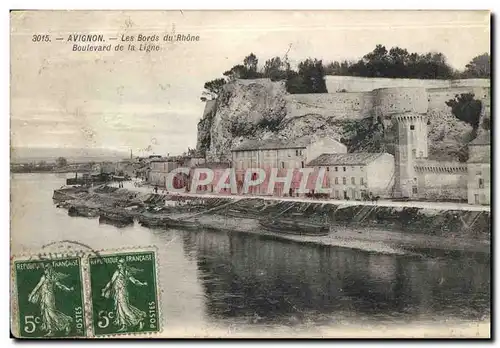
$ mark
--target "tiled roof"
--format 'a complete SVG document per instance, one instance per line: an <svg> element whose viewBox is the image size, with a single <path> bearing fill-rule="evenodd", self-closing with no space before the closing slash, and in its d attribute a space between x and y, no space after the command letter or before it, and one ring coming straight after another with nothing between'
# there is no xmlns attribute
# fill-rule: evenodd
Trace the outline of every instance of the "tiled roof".
<svg viewBox="0 0 500 348"><path fill-rule="evenodd" d="M469 145L489 145L491 144L490 139L490 132L485 132L477 136L471 143L470 141Z"/></svg>
<svg viewBox="0 0 500 348"><path fill-rule="evenodd" d="M343 153L327 154L323 154L309 162L307 166L319 166L342 165L365 165L372 162L379 157L385 153L371 153L359 152L357 153Z"/></svg>
<svg viewBox="0 0 500 348"><path fill-rule="evenodd" d="M302 138L288 139L278 139L256 140L248 140L243 142L231 150L234 151L259 150L284 149L304 148L311 143L312 137L300 137Z"/></svg>
<svg viewBox="0 0 500 348"><path fill-rule="evenodd" d="M206 162L208 163L204 163L196 164L195 167L211 169L229 168L230 166L230 164L226 162Z"/></svg>

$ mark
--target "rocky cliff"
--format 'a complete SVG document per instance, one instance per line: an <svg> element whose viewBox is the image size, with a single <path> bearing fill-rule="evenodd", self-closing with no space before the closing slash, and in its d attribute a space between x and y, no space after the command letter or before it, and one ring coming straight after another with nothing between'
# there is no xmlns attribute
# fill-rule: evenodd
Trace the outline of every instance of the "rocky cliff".
<svg viewBox="0 0 500 348"><path fill-rule="evenodd" d="M198 125L198 150L205 152L209 161L225 161L230 159L231 154L230 149L246 139L254 139L281 138L290 139L307 135L327 136L347 144L349 152L360 151L386 151L394 154L395 129L389 120L378 123L374 115L362 94L350 93L340 93L305 95L288 95L283 82L272 82L266 78L255 80L238 80L224 86L217 100L207 102L204 114ZM449 160L458 160L466 150L466 145L471 139L471 126L456 119L447 106L429 108L428 114L430 119L429 136L429 155L430 159Z"/></svg>

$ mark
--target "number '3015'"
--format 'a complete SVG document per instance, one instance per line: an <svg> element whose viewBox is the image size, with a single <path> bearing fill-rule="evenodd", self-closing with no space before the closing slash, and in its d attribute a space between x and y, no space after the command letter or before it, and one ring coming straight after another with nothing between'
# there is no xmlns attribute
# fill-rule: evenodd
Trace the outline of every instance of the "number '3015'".
<svg viewBox="0 0 500 348"><path fill-rule="evenodd" d="M36 34L32 36L32 41L35 42L50 42L50 36L45 34L46 35L38 35Z"/></svg>

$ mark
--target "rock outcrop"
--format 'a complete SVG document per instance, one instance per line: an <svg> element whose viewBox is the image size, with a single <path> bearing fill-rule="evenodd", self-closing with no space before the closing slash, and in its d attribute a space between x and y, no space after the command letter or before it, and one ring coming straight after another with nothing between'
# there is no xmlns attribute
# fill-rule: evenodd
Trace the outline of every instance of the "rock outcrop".
<svg viewBox="0 0 500 348"><path fill-rule="evenodd" d="M228 161L231 157L230 149L244 140L253 139L283 138L288 139L310 135L327 136L347 144L349 152L360 151L376 152L383 151L394 153L395 131L390 119L380 120L370 108L369 99L365 97L367 92L357 93L337 93L302 95L288 95L283 82L273 82L268 79L256 79L254 80L239 80L226 84L216 100L207 102L204 114L198 125L198 150L206 155L209 161ZM429 158L441 160L463 160L467 149L466 145L472 138L472 127L452 116L450 108L444 104L429 107Z"/></svg>

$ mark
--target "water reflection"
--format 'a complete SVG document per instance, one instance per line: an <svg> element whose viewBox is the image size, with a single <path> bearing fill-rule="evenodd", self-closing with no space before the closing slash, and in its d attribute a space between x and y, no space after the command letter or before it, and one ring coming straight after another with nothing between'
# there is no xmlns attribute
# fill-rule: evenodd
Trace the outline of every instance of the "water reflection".
<svg viewBox="0 0 500 348"><path fill-rule="evenodd" d="M489 313L490 260L463 256L452 258L419 258L378 254L346 249L308 245L265 239L252 235L202 231L198 233L171 230L167 231L143 228L137 224L120 229L110 225L100 224L98 219L77 218L69 217L66 210L56 208L51 201L53 189L60 187L65 178L47 174L15 174L11 183L11 253L15 254L39 249L48 243L65 240L75 240L97 250L153 245L158 248L159 280L164 327L174 326L200 328L226 322L237 325L268 323L291 325L303 323L329 323L347 320L357 323L364 320L389 321L453 318L475 319Z"/></svg>
<svg viewBox="0 0 500 348"><path fill-rule="evenodd" d="M206 313L215 318L228 318L243 317L255 321L280 321L290 319L297 322L323 317L327 314L355 317L360 316L391 320L406 320L452 316L465 319L477 319L489 312L489 261L468 258L448 259L424 259L412 257L376 254L340 248L312 246L286 242L265 240L253 235L206 232L183 234L185 256L192 258L195 254L206 299Z"/></svg>

